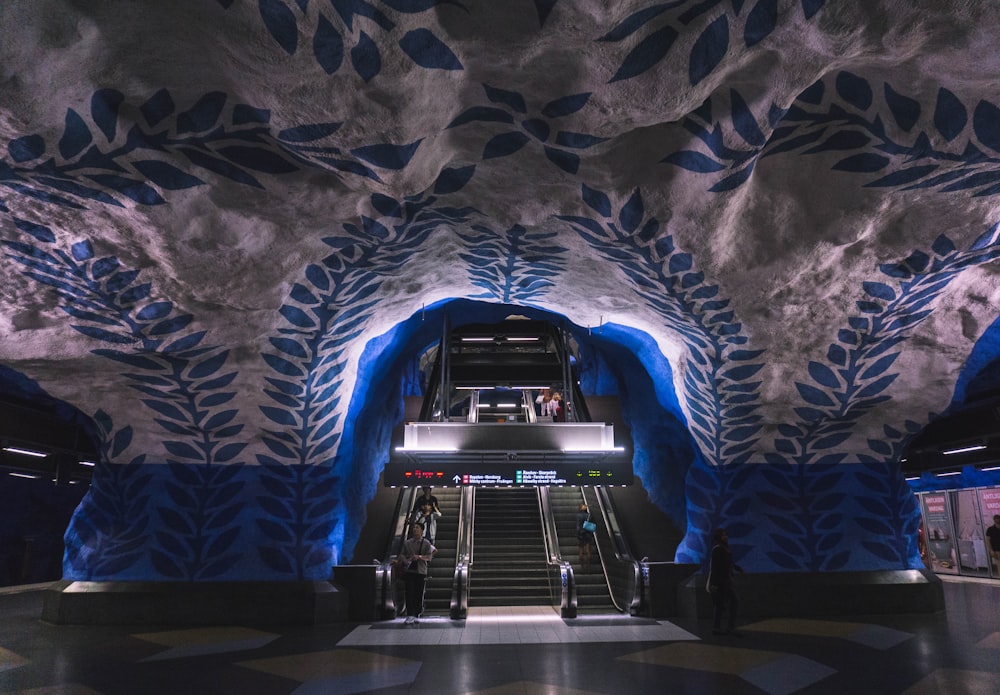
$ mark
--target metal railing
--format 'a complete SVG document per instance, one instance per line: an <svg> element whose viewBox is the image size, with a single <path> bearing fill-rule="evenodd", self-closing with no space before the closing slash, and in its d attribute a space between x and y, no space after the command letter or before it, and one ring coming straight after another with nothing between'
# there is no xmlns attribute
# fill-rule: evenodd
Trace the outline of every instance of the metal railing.
<svg viewBox="0 0 1000 695"><path fill-rule="evenodd" d="M396 615L396 606L395 585L393 581L392 568L407 533L409 518L419 492L418 488L401 488L394 512L394 524L382 560L377 564L375 576L376 588L375 594L376 614L383 619L393 619Z"/></svg>
<svg viewBox="0 0 1000 695"><path fill-rule="evenodd" d="M454 571L449 615L451 619L459 620L467 618L469 598L469 568L472 562L472 535L475 512L475 496L474 487L468 486L462 489L460 502L456 552L456 562Z"/></svg>
<svg viewBox="0 0 1000 695"><path fill-rule="evenodd" d="M613 604L619 611L634 615L640 615L645 608L646 582L642 564L633 557L618 520L614 503L607 488L599 486L592 489L606 532L602 534L596 534L597 548ZM584 500L593 509L588 500L586 489L581 489Z"/></svg>
<svg viewBox="0 0 1000 695"><path fill-rule="evenodd" d="M553 606L558 606L562 618L577 618L577 596L574 573L570 562L562 560L555 518L552 512L547 487L541 487L537 489L547 561L548 576L551 602Z"/></svg>

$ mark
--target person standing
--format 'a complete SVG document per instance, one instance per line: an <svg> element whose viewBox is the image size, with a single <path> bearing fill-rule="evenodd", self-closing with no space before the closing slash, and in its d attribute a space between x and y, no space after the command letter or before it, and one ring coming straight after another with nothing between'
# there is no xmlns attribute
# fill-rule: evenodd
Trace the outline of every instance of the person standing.
<svg viewBox="0 0 1000 695"><path fill-rule="evenodd" d="M713 634L735 634L735 624L738 608L738 600L734 585L735 572L743 572L742 568L734 563L726 529L720 528L713 533L713 542L707 586L714 604L713 625ZM722 629L722 614L727 614L727 629Z"/></svg>
<svg viewBox="0 0 1000 695"><path fill-rule="evenodd" d="M437 520L443 515L436 506L429 502L424 502L420 508L414 512L412 520L415 525L418 524L422 525L424 529L424 537L433 545L435 541L436 535Z"/></svg>
<svg viewBox="0 0 1000 695"><path fill-rule="evenodd" d="M424 595L429 561L436 554L437 550L424 536L422 524L417 523L412 526L410 538L405 541L396 561L404 567L403 579L405 590L406 611L407 615L406 624L415 624L422 615L424 604Z"/></svg>
<svg viewBox="0 0 1000 695"><path fill-rule="evenodd" d="M579 553L582 570L585 572L589 571L592 558L592 546L595 541L595 533L584 526L592 521L588 506L584 503L581 503L578 510L576 525Z"/></svg>
<svg viewBox="0 0 1000 695"><path fill-rule="evenodd" d="M1000 569L1000 514L993 515L993 525L988 528L986 533L990 548L990 552L998 569Z"/></svg>

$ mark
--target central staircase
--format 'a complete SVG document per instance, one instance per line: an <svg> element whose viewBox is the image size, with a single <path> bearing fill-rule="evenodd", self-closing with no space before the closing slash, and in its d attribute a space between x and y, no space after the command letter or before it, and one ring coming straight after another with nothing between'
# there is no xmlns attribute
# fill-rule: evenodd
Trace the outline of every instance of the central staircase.
<svg viewBox="0 0 1000 695"><path fill-rule="evenodd" d="M547 562L537 494L534 488L477 488L475 495L474 545L470 576L469 607L496 606L529 606L552 605L547 569Z"/></svg>

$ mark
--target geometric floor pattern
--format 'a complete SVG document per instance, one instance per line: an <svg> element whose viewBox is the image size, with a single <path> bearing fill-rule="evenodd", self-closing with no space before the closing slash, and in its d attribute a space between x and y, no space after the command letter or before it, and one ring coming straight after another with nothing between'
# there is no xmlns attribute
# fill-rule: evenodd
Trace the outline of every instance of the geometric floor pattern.
<svg viewBox="0 0 1000 695"><path fill-rule="evenodd" d="M192 628L51 626L41 622L42 591L0 592L0 695L291 695L405 693L443 695L621 695L716 693L788 695L946 694L997 695L1000 691L1000 583L946 582L944 587L946 612L928 615L851 616L835 619L748 618L739 626L739 635L713 636L710 621L690 619L660 620L611 615L562 620L551 608L473 610L464 622L432 617L410 627L399 620L314 627L222 626Z"/></svg>

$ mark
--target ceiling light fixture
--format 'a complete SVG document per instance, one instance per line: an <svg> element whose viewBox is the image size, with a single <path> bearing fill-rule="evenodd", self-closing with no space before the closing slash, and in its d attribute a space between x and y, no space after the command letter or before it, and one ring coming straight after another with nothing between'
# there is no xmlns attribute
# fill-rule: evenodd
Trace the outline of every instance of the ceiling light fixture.
<svg viewBox="0 0 1000 695"><path fill-rule="evenodd" d="M980 444L976 445L972 445L960 448L948 450L943 450L942 453L944 455L952 455L956 454L969 452L974 451L983 450L987 448L985 445Z"/></svg>
<svg viewBox="0 0 1000 695"><path fill-rule="evenodd" d="M35 450L25 449L17 447L3 447L3 451L23 455L41 458L47 457L48 453Z"/></svg>

